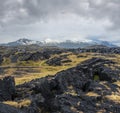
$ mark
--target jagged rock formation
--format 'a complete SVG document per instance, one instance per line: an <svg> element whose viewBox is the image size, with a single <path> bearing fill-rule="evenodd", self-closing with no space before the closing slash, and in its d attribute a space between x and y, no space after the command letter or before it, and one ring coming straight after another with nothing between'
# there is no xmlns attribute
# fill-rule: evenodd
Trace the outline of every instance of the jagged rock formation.
<svg viewBox="0 0 120 113"><path fill-rule="evenodd" d="M35 61L47 59L49 59L50 55L48 53L44 52L37 52L33 53L19 53L15 55L11 56L11 61L13 62L17 62L18 60L21 61L32 61L30 60Z"/></svg>
<svg viewBox="0 0 120 113"><path fill-rule="evenodd" d="M3 60L3 58L1 54L0 56L0 64L2 64Z"/></svg>
<svg viewBox="0 0 120 113"><path fill-rule="evenodd" d="M0 104L0 113L25 113L15 108L5 104L1 103Z"/></svg>
<svg viewBox="0 0 120 113"><path fill-rule="evenodd" d="M51 66L60 66L64 63L67 63L72 62L68 57L67 59L67 55L61 55L58 57L54 57L50 59L47 60L46 63Z"/></svg>
<svg viewBox="0 0 120 113"><path fill-rule="evenodd" d="M60 49L56 50L57 49L53 50L55 49L51 50L45 49L44 50L40 50L35 52L35 50L32 52L24 52L27 50L25 50L21 52L15 52L18 50L14 51L14 53L9 55L8 53L8 55L4 55L4 57L6 57L10 58L11 62L16 63L14 62L21 61L35 61L49 59L51 55L58 54L59 54L65 51L65 50Z"/></svg>
<svg viewBox="0 0 120 113"><path fill-rule="evenodd" d="M47 113L45 112L54 113L96 113L100 111L103 112L111 112L118 113L120 112L120 108L119 104L114 102L114 101L107 99L107 96L114 94L119 94L120 92L120 87L114 84L113 83L118 80L120 80L120 75L119 77L120 72L116 70L112 70L104 64L110 65L114 65L114 62L111 61L98 58L95 58L88 60L73 68L57 73L54 77L50 77L50 76L43 78L30 81L32 82L27 83L17 86L18 92L18 96L16 97L17 99L24 98L29 98L33 101L32 102L31 106L27 109L30 109L34 111L30 113ZM94 94L93 96L87 95L92 92ZM42 109L38 111L37 110L37 109ZM21 95L21 91L22 93L22 98Z"/></svg>
<svg viewBox="0 0 120 113"><path fill-rule="evenodd" d="M13 77L7 76L9 77L6 77L1 80L0 81L0 101L13 100L16 92L15 89L15 82Z"/></svg>

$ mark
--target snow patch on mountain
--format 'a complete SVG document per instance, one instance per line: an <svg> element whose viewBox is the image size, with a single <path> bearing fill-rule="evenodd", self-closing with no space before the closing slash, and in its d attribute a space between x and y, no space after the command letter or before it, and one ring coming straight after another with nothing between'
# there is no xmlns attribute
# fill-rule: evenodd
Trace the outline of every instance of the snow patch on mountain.
<svg viewBox="0 0 120 113"><path fill-rule="evenodd" d="M115 45L110 42L101 40L93 39L95 40L84 39L86 40L76 41L69 40L63 41L61 42L57 40L53 40L49 38L48 38L43 41L36 41L24 38L23 38L21 39L20 39L16 41L7 43L8 44L3 44L1 45L10 46L18 46L22 45L20 46L25 45L31 45L33 44L41 46L55 46L63 48L77 48L91 46L97 45L101 45L109 47L115 47Z"/></svg>

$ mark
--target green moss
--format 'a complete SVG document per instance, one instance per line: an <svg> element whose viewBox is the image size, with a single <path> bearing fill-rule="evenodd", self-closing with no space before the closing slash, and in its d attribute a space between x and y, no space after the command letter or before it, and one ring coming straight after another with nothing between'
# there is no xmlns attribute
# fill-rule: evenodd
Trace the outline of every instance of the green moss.
<svg viewBox="0 0 120 113"><path fill-rule="evenodd" d="M99 75L94 75L94 81L100 80Z"/></svg>

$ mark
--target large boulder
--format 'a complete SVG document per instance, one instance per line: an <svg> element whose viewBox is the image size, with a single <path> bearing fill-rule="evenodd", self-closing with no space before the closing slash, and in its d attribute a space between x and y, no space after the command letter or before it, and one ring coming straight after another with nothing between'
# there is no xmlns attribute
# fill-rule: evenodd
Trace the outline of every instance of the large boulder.
<svg viewBox="0 0 120 113"><path fill-rule="evenodd" d="M15 84L14 77L8 76L9 77L5 77L1 80L0 81L0 101L13 100L16 92L15 88Z"/></svg>
<svg viewBox="0 0 120 113"><path fill-rule="evenodd" d="M1 54L0 56L0 64L2 64L3 60L3 58Z"/></svg>

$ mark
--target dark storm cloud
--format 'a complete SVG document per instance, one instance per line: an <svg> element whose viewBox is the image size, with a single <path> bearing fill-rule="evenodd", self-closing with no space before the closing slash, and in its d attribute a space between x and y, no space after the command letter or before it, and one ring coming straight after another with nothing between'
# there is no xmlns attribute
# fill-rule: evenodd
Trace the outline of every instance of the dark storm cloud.
<svg viewBox="0 0 120 113"><path fill-rule="evenodd" d="M68 13L71 14L75 14L81 17L90 18L94 20L108 19L111 23L112 27L110 28L116 29L114 28L119 29L120 27L120 5L120 0L0 0L0 23L1 25L16 24L28 24L44 20L44 19L49 20L49 18L53 18L60 15L61 14L67 15Z"/></svg>

